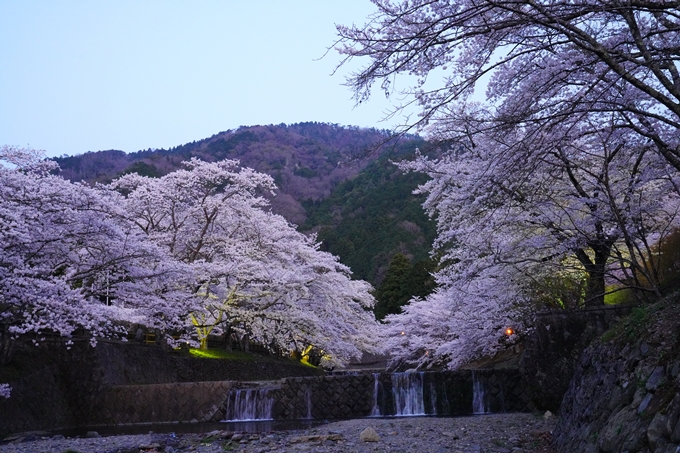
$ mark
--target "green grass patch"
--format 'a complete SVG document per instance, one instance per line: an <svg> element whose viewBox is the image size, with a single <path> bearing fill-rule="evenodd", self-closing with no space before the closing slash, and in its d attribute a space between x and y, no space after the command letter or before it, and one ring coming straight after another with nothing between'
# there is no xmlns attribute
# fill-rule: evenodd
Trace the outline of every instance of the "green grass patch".
<svg viewBox="0 0 680 453"><path fill-rule="evenodd" d="M221 349L213 349L203 350L191 348L190 347L189 352L192 357L203 359L216 359L227 360L250 361L256 361L279 362L283 359L280 357L265 356L241 351L228 351ZM292 362L316 369L319 367L310 364L306 359L300 360L288 359Z"/></svg>
<svg viewBox="0 0 680 453"><path fill-rule="evenodd" d="M653 307L647 306L641 306L633 308L630 314L624 318L613 327L604 333L601 337L601 341L620 341L633 342L643 335L650 321L650 313Z"/></svg>
<svg viewBox="0 0 680 453"><path fill-rule="evenodd" d="M630 303L634 301L634 294L632 290L628 288L609 293L617 288L614 286L610 286L606 288L606 292L609 292L604 297L604 301L605 305L617 305L621 304Z"/></svg>
<svg viewBox="0 0 680 453"><path fill-rule="evenodd" d="M197 358L212 359L240 360L254 360L255 358L253 355L246 352L238 351L228 351L220 349L210 349L206 350L194 349L190 349L189 351L192 356Z"/></svg>

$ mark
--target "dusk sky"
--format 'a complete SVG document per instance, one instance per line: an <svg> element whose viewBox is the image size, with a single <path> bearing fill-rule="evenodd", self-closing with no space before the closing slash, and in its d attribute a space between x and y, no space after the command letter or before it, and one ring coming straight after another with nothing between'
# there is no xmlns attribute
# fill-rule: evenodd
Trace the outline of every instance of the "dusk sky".
<svg viewBox="0 0 680 453"><path fill-rule="evenodd" d="M168 148L241 126L318 121L365 127L390 128L401 122L401 117L382 122L391 105L378 90L369 102L355 108L350 89L343 85L350 66L331 76L341 57L335 50L322 57L336 39L335 24L363 24L375 8L369 0L322 1L318 0L195 1L143 0L94 1L0 0L0 143L43 149L51 156L109 149L131 152L149 148Z"/></svg>

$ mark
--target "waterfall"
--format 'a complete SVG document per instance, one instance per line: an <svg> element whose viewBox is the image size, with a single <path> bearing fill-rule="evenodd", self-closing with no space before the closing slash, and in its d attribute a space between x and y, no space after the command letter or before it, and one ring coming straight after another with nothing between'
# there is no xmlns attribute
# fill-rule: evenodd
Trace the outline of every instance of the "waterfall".
<svg viewBox="0 0 680 453"><path fill-rule="evenodd" d="M391 377L395 411L395 416L425 415L425 411L423 393L423 373L408 372L406 373L394 373Z"/></svg>
<svg viewBox="0 0 680 453"><path fill-rule="evenodd" d="M438 413L437 408L437 390L436 386L434 382L430 382L429 384L430 396L430 414L435 415L439 414Z"/></svg>
<svg viewBox="0 0 680 453"><path fill-rule="evenodd" d="M473 389L473 414L484 414L489 412L486 405L485 400L484 384L482 380L475 371L472 371Z"/></svg>
<svg viewBox="0 0 680 453"><path fill-rule="evenodd" d="M380 387L379 376L378 372L373 374L374 380L373 403L373 407L371 412L369 416L374 417L378 417L382 415L380 409Z"/></svg>
<svg viewBox="0 0 680 453"><path fill-rule="evenodd" d="M305 418L310 420L313 419L312 414L312 391L311 389L308 385L305 390L305 396L307 413Z"/></svg>
<svg viewBox="0 0 680 453"><path fill-rule="evenodd" d="M226 411L226 421L232 421L272 420L272 411L274 403L274 399L272 393L273 388L255 388L253 389L239 389L231 391L228 400Z"/></svg>

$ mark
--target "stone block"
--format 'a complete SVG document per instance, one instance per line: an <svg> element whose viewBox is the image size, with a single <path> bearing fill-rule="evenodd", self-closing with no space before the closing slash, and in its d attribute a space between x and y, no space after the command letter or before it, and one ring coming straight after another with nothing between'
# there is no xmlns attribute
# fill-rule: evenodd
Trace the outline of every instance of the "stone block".
<svg viewBox="0 0 680 453"><path fill-rule="evenodd" d="M670 433L667 427L668 417L659 412L658 411L647 428L647 439L650 446L653 451L657 449L658 444L661 439L668 437Z"/></svg>
<svg viewBox="0 0 680 453"><path fill-rule="evenodd" d="M656 389L662 382L665 376L665 368L662 366L657 366L653 371L647 380L645 387L647 390L652 391Z"/></svg>
<svg viewBox="0 0 680 453"><path fill-rule="evenodd" d="M676 423L674 428L671 433L670 438L671 441L676 443L680 443L680 421L679 419Z"/></svg>

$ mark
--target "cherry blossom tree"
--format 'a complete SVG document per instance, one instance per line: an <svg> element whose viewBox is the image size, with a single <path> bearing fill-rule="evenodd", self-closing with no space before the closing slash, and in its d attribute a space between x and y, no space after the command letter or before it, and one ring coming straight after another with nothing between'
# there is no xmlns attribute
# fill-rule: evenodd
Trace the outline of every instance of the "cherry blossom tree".
<svg viewBox="0 0 680 453"><path fill-rule="evenodd" d="M680 170L680 145L677 131L680 124L680 73L676 65L680 52L680 18L677 13L680 3L651 1L629 2L591 0L578 3L565 1L463 0L424 0L406 1L372 0L379 9L364 26L338 26L339 41L336 47L348 59L359 58L370 61L347 80L359 102L367 99L375 82L379 83L384 92L418 104L422 109L421 119L407 126L422 126L448 121L448 132L456 131L459 136L468 136L478 129L509 129L524 128L535 132L546 131L568 118L604 114L607 122L614 118L617 127L628 129L646 140L676 168ZM488 80L487 99L493 106L488 117L471 130L468 123L469 99L480 82ZM397 77L401 74L414 75L417 81L410 88L394 93Z"/></svg>
<svg viewBox="0 0 680 453"><path fill-rule="evenodd" d="M456 365L498 349L503 324L512 321L507 317L525 304L536 282L575 271L586 275L586 304L602 304L606 282L616 282L658 294L658 265L652 245L677 226L677 172L680 168L678 130L680 115L680 77L676 66L680 47L678 2L599 2L424 0L394 2L375 0L378 10L365 26L340 27L337 49L349 59L359 58L369 62L347 80L359 101L366 100L376 82L389 95L421 106L421 118L404 126L425 129L431 137L451 145L451 152L436 160L419 159L401 168L428 173L433 179L421 189L428 194L426 209L437 216L439 232L436 246L444 251L436 295L412 302L402 315L387 317L390 342L402 358L421 364L432 360L425 352ZM400 92L395 89L401 74L415 75L415 83ZM475 90L486 84L486 102L477 101ZM419 321L434 327L415 334Z"/></svg>
<svg viewBox="0 0 680 453"><path fill-rule="evenodd" d="M373 304L368 283L351 280L350 271L333 256L319 250L313 238L302 235L282 218L269 212L260 192L275 189L271 178L230 161L209 163L193 160L187 164L187 169L156 179L127 174L110 185L93 187L69 182L55 174L57 167L34 150L5 146L0 149L0 161L7 164L0 168L0 342L3 364L10 360L15 340L20 336L38 341L49 332L69 338L80 328L95 342L97 338L126 334L126 322L145 325L170 341L194 324L204 345L210 331L230 330L277 350L302 350L312 345L326 351L331 362L341 363L377 346L375 323L369 310ZM2 387L4 397L9 395L9 388Z"/></svg>
<svg viewBox="0 0 680 453"><path fill-rule="evenodd" d="M126 193L125 208L131 221L156 244L176 259L191 267L196 284L187 293L202 307L188 314L204 348L209 333L235 333L276 350L302 350L310 344L327 351L330 360L341 363L376 346L375 322L367 309L373 305L369 284L351 279L349 269L339 263L335 257L319 250L314 240L301 234L283 218L268 211L266 200L260 195L275 188L271 177L240 166L237 161L227 160L211 163L194 160L186 163L187 168L156 179L131 174L114 181L110 188Z"/></svg>
<svg viewBox="0 0 680 453"><path fill-rule="evenodd" d="M94 343L97 338L126 333L121 322L137 322L149 325L163 325L164 329L179 320L177 306L183 304L175 287L186 275L181 263L170 263L160 249L147 241L121 214L120 196L114 192L95 189L81 184L74 184L48 172L55 169L55 164L40 159L40 154L34 151L5 146L1 150L0 160L9 163L11 167L0 167L0 306L0 363L5 364L10 360L15 340L22 335L34 334L36 342L48 331L68 338L78 329L86 330Z"/></svg>
<svg viewBox="0 0 680 453"><path fill-rule="evenodd" d="M660 296L659 256L652 247L679 226L680 200L677 190L678 173L649 146L645 151L632 133L614 128L593 132L589 126L569 125L570 132L561 131L553 137L545 137L540 152L526 154L524 137L488 135L478 137L475 145L463 145L435 160L420 156L414 161L400 163L401 169L425 172L432 178L418 190L429 194L424 207L438 219L438 236L435 246L442 251L441 269L436 275L439 291L426 299L412 301L403 314L388 317L388 343L401 359L420 364L441 360L455 366L497 351L508 343L503 329L509 325L519 330L532 307L531 290L539 281L559 275L585 274L588 280L584 300L585 305L603 305L607 283L635 289L637 294L651 293Z"/></svg>

